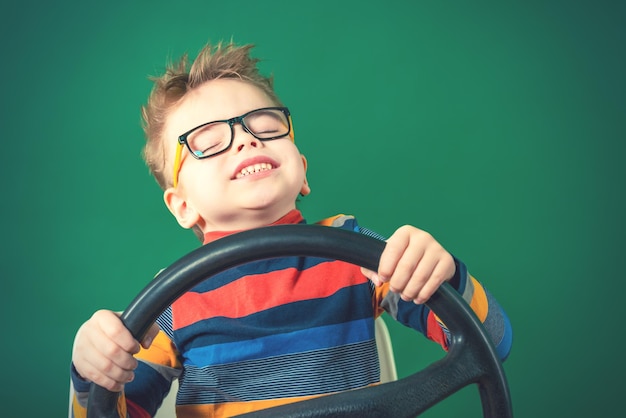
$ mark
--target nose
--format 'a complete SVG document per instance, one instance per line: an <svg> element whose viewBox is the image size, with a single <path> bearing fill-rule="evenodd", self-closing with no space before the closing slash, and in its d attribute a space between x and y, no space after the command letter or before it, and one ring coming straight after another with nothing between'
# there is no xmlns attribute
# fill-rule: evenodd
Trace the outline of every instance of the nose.
<svg viewBox="0 0 626 418"><path fill-rule="evenodd" d="M254 139L249 143L250 146L256 148L257 146L257 141L258 140ZM244 144L239 144L237 148L237 150L238 152L243 150L245 146Z"/></svg>
<svg viewBox="0 0 626 418"><path fill-rule="evenodd" d="M244 128L239 124L234 127L234 132L233 147L237 152L241 152L245 147L257 148L261 146L262 142L256 138Z"/></svg>

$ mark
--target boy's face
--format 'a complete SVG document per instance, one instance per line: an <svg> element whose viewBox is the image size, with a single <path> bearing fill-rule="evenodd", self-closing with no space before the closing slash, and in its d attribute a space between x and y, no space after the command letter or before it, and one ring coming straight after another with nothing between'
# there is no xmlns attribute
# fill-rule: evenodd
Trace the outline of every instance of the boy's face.
<svg viewBox="0 0 626 418"><path fill-rule="evenodd" d="M164 201L181 226L188 228L198 225L204 232L248 229L267 225L277 220L294 208L298 194L307 195L310 191L306 179L306 159L302 156L289 136L269 141L261 141L243 130L241 124L235 124L232 146L223 153L201 160L193 158L187 148L183 149L177 187L171 187L164 192ZM243 81L232 79L219 79L210 81L189 93L168 117L165 132L166 174L173 170L177 139L181 134L203 123L236 117L252 110L276 105L258 88ZM244 176L238 175L241 171L259 164L263 169Z"/></svg>

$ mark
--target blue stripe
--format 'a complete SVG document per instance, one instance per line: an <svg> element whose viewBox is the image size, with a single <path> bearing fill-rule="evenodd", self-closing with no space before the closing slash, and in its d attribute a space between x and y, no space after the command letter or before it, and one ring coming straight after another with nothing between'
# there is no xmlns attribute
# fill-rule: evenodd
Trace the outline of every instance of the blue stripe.
<svg viewBox="0 0 626 418"><path fill-rule="evenodd" d="M509 319L505 312L501 310L504 321L504 333L500 342L496 347L497 352L501 360L505 361L510 353L512 345L513 340L513 336L512 327Z"/></svg>
<svg viewBox="0 0 626 418"><path fill-rule="evenodd" d="M258 360L254 360L200 368L191 365L186 367L182 378L177 400L180 404L207 404L238 401L246 401L284 398L331 393L359 388L378 382L380 373L375 341L373 339L364 342L321 350L279 356Z"/></svg>
<svg viewBox="0 0 626 418"><path fill-rule="evenodd" d="M185 364L190 363L197 367L225 364L236 362L261 359L270 356L276 356L323 349L366 341L374 338L374 326L372 317L349 322L301 330L284 334L279 334L242 342L227 343L192 349L187 352Z"/></svg>
<svg viewBox="0 0 626 418"><path fill-rule="evenodd" d="M386 241L386 238L376 232L364 227L356 226L354 229L355 231L367 236L377 239L381 241Z"/></svg>
<svg viewBox="0 0 626 418"><path fill-rule="evenodd" d="M508 317L497 301L490 292L485 289L489 310L488 308L488 313L483 323L485 329L494 343L497 352L501 360L504 361L508 357L512 344L512 329L510 321Z"/></svg>
<svg viewBox="0 0 626 418"><path fill-rule="evenodd" d="M427 320L430 309L425 305L417 305L411 301L405 301L398 297L397 300L397 320L404 325L414 329L426 335L427 324Z"/></svg>
<svg viewBox="0 0 626 418"><path fill-rule="evenodd" d="M455 258L455 263L457 267L457 271L455 272L455 276L459 278L457 291L462 295L464 294L468 281L470 280L467 268L464 263L459 260Z"/></svg>
<svg viewBox="0 0 626 418"><path fill-rule="evenodd" d="M174 339L173 325L172 314L172 309L170 305L163 311L156 321L162 331L172 340Z"/></svg>
<svg viewBox="0 0 626 418"><path fill-rule="evenodd" d="M138 361L138 367L135 369L136 379L128 383L123 388L128 399L131 399L151 415L155 415L157 407L168 392L170 388L171 383L164 378L159 372L142 361Z"/></svg>

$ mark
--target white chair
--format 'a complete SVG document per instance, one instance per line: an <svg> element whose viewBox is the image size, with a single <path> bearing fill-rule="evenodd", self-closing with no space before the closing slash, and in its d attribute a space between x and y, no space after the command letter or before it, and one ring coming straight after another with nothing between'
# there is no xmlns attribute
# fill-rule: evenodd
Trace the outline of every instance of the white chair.
<svg viewBox="0 0 626 418"><path fill-rule="evenodd" d="M375 335L380 365L381 377L381 383L384 383L397 380L397 372L389 331L383 319L380 316L375 322ZM157 418L176 418L175 409L175 401L178 388L178 382L176 379L172 384L169 394L164 400L160 408L154 417ZM72 409L73 389L70 383L69 405L68 418L72 416L71 407Z"/></svg>
<svg viewBox="0 0 626 418"><path fill-rule="evenodd" d="M375 334L381 372L381 383L385 383L397 380L398 379L396 366L391 339L387 326L381 316L375 320Z"/></svg>

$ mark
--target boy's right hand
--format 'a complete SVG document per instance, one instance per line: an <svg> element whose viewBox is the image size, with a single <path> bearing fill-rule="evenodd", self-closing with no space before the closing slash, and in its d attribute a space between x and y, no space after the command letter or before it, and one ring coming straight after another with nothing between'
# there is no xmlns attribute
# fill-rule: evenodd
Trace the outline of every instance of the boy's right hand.
<svg viewBox="0 0 626 418"><path fill-rule="evenodd" d="M132 381L134 377L134 370L137 366L137 360L132 356L140 351L140 346L119 318L120 314L107 310L99 310L79 328L74 341L72 359L74 366L81 377L111 391L120 392L123 388L125 383ZM149 348L159 329L157 325L153 324L142 343L143 348Z"/></svg>

